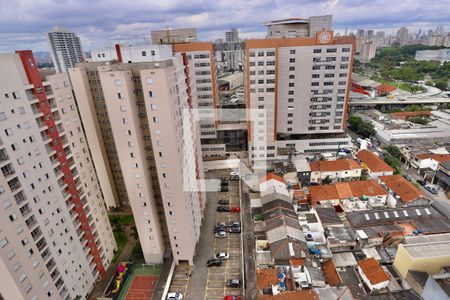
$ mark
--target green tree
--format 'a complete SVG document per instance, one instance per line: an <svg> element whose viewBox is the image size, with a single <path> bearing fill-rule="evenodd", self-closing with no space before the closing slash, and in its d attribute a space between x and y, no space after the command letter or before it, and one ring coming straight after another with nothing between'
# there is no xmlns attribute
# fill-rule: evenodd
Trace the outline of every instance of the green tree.
<svg viewBox="0 0 450 300"><path fill-rule="evenodd" d="M332 181L329 175L328 175L322 180L322 184L327 185L331 183Z"/></svg>
<svg viewBox="0 0 450 300"><path fill-rule="evenodd" d="M368 138L374 135L375 135L376 132L373 125L369 122L363 122L363 123L359 128L358 133L362 135L364 138Z"/></svg>
<svg viewBox="0 0 450 300"><path fill-rule="evenodd" d="M425 118L419 117L411 117L407 119L409 121L417 124L426 125L429 123L429 120Z"/></svg>
<svg viewBox="0 0 450 300"><path fill-rule="evenodd" d="M394 170L394 174L401 174L401 168L402 164L400 160L397 158L391 155L386 155L384 159L387 164L391 166Z"/></svg>
<svg viewBox="0 0 450 300"><path fill-rule="evenodd" d="M389 145L389 146L384 147L384 150L390 154L392 156L399 159L400 157L401 159L402 154L400 150L397 146L393 145Z"/></svg>
<svg viewBox="0 0 450 300"><path fill-rule="evenodd" d="M447 83L443 81L438 81L437 83L436 81L435 87L441 90L446 90L447 88Z"/></svg>

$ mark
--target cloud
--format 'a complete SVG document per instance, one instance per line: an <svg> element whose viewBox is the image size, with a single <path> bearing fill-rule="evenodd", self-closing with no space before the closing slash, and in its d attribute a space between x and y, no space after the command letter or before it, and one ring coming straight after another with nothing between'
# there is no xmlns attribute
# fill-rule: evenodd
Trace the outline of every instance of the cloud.
<svg viewBox="0 0 450 300"><path fill-rule="evenodd" d="M230 28L238 28L243 38L263 37L265 29L262 23L267 20L294 17L307 17L312 15L333 14L333 26L338 32L347 27L351 30L358 28L367 28L391 31L401 26L408 26L411 30L435 28L439 24L449 27L448 14L444 13L450 6L450 0L405 0L401 1L381 0L250 0L243 1L229 0L193 0L187 1L173 0L0 0L0 51L9 52L19 49L31 49L37 51L48 50L44 33L56 26L67 27L81 36L84 50L104 47L116 42L141 42L149 38L149 30L165 28L196 27L201 40L212 40L223 37L224 31Z"/></svg>

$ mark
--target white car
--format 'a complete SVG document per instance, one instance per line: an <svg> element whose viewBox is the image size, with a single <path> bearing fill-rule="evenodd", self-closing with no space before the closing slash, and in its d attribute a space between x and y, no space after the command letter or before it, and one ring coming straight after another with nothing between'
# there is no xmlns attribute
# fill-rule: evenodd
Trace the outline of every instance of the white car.
<svg viewBox="0 0 450 300"><path fill-rule="evenodd" d="M220 231L216 233L215 232L215 237L218 238L226 238L227 234L226 231Z"/></svg>
<svg viewBox="0 0 450 300"><path fill-rule="evenodd" d="M183 295L181 293L177 292L170 292L172 293L168 293L167 298L167 300L181 300L183 299Z"/></svg>
<svg viewBox="0 0 450 300"><path fill-rule="evenodd" d="M228 260L230 256L229 257L229 253L223 252L218 253L216 254L216 258L220 259L221 260Z"/></svg>

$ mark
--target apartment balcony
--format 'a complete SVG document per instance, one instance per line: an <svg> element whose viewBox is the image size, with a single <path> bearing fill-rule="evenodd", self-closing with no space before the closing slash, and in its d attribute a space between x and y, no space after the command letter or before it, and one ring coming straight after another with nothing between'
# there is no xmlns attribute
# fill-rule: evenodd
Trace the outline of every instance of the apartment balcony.
<svg viewBox="0 0 450 300"><path fill-rule="evenodd" d="M48 129L48 126L46 125L44 121L39 118L37 118L36 121L38 127L41 131L44 130Z"/></svg>
<svg viewBox="0 0 450 300"><path fill-rule="evenodd" d="M50 156L54 155L56 153L56 149L55 151L49 144L46 144L45 146L47 154Z"/></svg>
<svg viewBox="0 0 450 300"><path fill-rule="evenodd" d="M9 157L5 149L0 149L0 163L2 163L9 160Z"/></svg>
<svg viewBox="0 0 450 300"><path fill-rule="evenodd" d="M47 245L45 238L41 238L41 240L39 240L36 244L36 246L41 253Z"/></svg>
<svg viewBox="0 0 450 300"><path fill-rule="evenodd" d="M15 174L15 171L12 165L13 164L9 164L0 168L0 169L2 173L6 180L7 178Z"/></svg>
<svg viewBox="0 0 450 300"><path fill-rule="evenodd" d="M34 241L35 241L41 237L42 236L42 232L40 228L38 227L37 227L32 231L31 232L31 236L32 236Z"/></svg>
<svg viewBox="0 0 450 300"><path fill-rule="evenodd" d="M21 188L21 186L20 182L17 177L13 179L8 182L9 187L12 192L14 192Z"/></svg>
<svg viewBox="0 0 450 300"><path fill-rule="evenodd" d="M65 201L67 209L70 211L75 207L75 205L72 201L68 200L66 201Z"/></svg>
<svg viewBox="0 0 450 300"><path fill-rule="evenodd" d="M22 191L18 192L18 193L14 195L14 199L15 199L17 205L20 205L26 201L27 199L24 193L22 192L24 191Z"/></svg>
<svg viewBox="0 0 450 300"><path fill-rule="evenodd" d="M58 181L58 183L61 189L62 190L66 189L68 185L67 184L64 180L64 178L60 178Z"/></svg>
<svg viewBox="0 0 450 300"><path fill-rule="evenodd" d="M32 214L32 211L30 207L29 208L28 204L26 204L19 209L23 217L26 218L31 212Z"/></svg>
<svg viewBox="0 0 450 300"><path fill-rule="evenodd" d="M40 134L44 143L46 144L52 141L52 139L48 134L47 129L46 131L42 131Z"/></svg>
<svg viewBox="0 0 450 300"><path fill-rule="evenodd" d="M60 271L59 273L58 269L53 270L50 274L50 278L51 277L53 281L57 281L56 280L60 275Z"/></svg>
<svg viewBox="0 0 450 300"><path fill-rule="evenodd" d="M46 266L49 272L55 268L56 266L56 264L53 258L49 260L46 264Z"/></svg>
<svg viewBox="0 0 450 300"><path fill-rule="evenodd" d="M34 216L34 215L32 216L25 221L25 224L26 222L28 228L30 229L34 227L37 223L36 218Z"/></svg>
<svg viewBox="0 0 450 300"><path fill-rule="evenodd" d="M62 168L58 167L54 169L54 173L57 179L60 179L64 174L61 170L61 169Z"/></svg>

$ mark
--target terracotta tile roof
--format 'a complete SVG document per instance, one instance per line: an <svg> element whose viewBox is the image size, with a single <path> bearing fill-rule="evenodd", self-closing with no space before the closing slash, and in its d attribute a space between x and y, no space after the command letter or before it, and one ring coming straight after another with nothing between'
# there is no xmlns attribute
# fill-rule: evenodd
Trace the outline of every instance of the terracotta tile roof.
<svg viewBox="0 0 450 300"><path fill-rule="evenodd" d="M367 180L365 181L339 182L335 184L314 186L309 187L311 202L315 204L320 201L338 199L346 199L351 197L370 196L374 196L387 195L388 193L385 189L374 180Z"/></svg>
<svg viewBox="0 0 450 300"><path fill-rule="evenodd" d="M300 266L304 266L305 264L305 258L291 258L290 261L291 266L297 267Z"/></svg>
<svg viewBox="0 0 450 300"><path fill-rule="evenodd" d="M420 116L430 116L432 112L428 111L416 111L414 112L399 112L391 113L392 116L399 119L406 119L411 117Z"/></svg>
<svg viewBox="0 0 450 300"><path fill-rule="evenodd" d="M399 196L402 201L406 203L417 199L423 196L419 189L410 182L400 175L391 175L389 176L380 176L379 179L385 183L395 194Z"/></svg>
<svg viewBox="0 0 450 300"><path fill-rule="evenodd" d="M284 181L282 177L277 175L273 173L270 173L260 178L260 183L262 183L270 180L273 179L281 182L284 183Z"/></svg>
<svg viewBox="0 0 450 300"><path fill-rule="evenodd" d="M326 281L330 286L337 286L341 284L342 282L338 273L332 260L331 259L327 261L322 265L322 266Z"/></svg>
<svg viewBox="0 0 450 300"><path fill-rule="evenodd" d="M280 293L280 294L275 296L269 295L258 295L257 299L260 300L292 300L296 299L309 300L319 300L319 298L316 292L312 290L302 290L298 291L293 291Z"/></svg>
<svg viewBox="0 0 450 300"><path fill-rule="evenodd" d="M368 258L358 261L358 265L359 267L368 279L372 285L375 285L382 282L389 281L390 279L388 275L386 273L381 267L375 258L371 257L373 258Z"/></svg>
<svg viewBox="0 0 450 300"><path fill-rule="evenodd" d="M441 163L445 162L450 160L450 154L419 154L415 156L422 160L422 159L426 159L430 158Z"/></svg>
<svg viewBox="0 0 450 300"><path fill-rule="evenodd" d="M372 152L364 149L360 151L356 154L357 158L363 162L365 166L373 172L392 172L395 170L391 167L380 158Z"/></svg>
<svg viewBox="0 0 450 300"><path fill-rule="evenodd" d="M276 269L258 269L256 273L257 277L257 283L258 289L264 289L270 287L273 285L278 284L278 280L277 273Z"/></svg>
<svg viewBox="0 0 450 300"><path fill-rule="evenodd" d="M310 168L312 172L318 172L316 171L325 172L341 171L348 170L359 169L361 168L357 162L355 160L351 159L338 159L340 160L330 161L319 161L311 162L310 164Z"/></svg>
<svg viewBox="0 0 450 300"><path fill-rule="evenodd" d="M383 83L379 85L376 87L376 91L377 90L384 93L389 93L397 89L396 87L392 86L391 86Z"/></svg>

